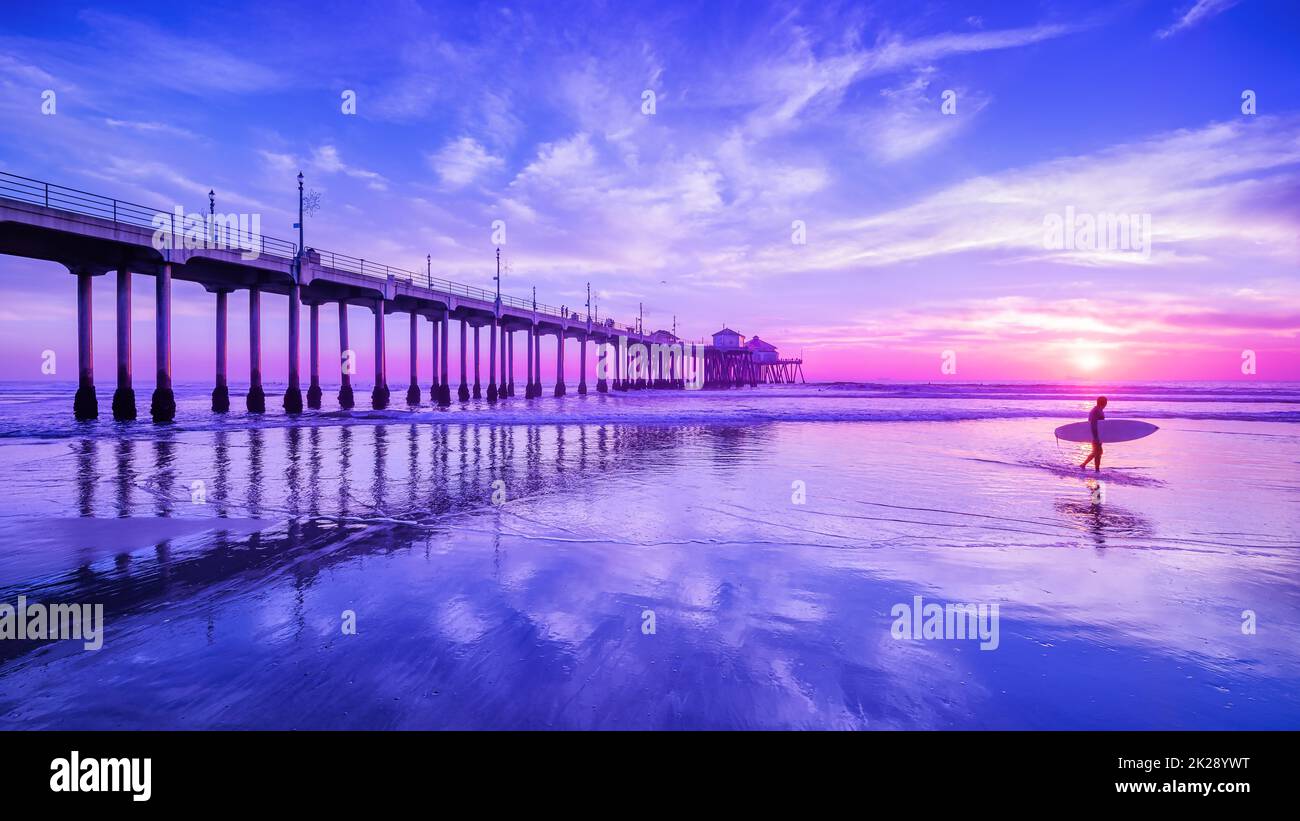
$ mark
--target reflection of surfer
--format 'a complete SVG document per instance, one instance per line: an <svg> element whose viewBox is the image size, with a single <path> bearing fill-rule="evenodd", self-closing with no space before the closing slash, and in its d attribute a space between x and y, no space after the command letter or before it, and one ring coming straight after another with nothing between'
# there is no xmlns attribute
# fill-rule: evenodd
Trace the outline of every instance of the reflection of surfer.
<svg viewBox="0 0 1300 821"><path fill-rule="evenodd" d="M1088 419L1092 437L1092 444L1093 450L1080 466L1085 469L1090 461L1095 462L1095 470L1100 472L1100 461L1103 452L1098 425L1099 421L1104 420L1104 409L1107 404L1106 396L1099 396L1093 409L1089 412Z"/></svg>

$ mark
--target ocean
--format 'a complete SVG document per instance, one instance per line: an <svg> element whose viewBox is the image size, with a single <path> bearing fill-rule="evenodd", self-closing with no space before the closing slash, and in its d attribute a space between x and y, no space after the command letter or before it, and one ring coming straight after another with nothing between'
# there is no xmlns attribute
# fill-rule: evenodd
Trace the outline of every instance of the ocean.
<svg viewBox="0 0 1300 821"><path fill-rule="evenodd" d="M236 385L229 415L208 412L210 385L179 385L177 422L161 427L148 422L149 387L136 388L140 422L111 422L111 389L100 391L100 421L75 423L69 384L0 383L0 601L102 604L103 644L19 638L0 640L0 727L11 729L492 728L553 729L1300 729L1300 384L814 384L711 391L637 391L613 394L455 404L406 409L400 384L387 411L339 411L328 387L324 410L286 418L276 385L267 385L268 414L248 416ZM1053 428L1082 418L1100 393L1109 396L1108 418L1147 419L1161 430L1137 442L1107 445L1101 473L1077 468L1089 447L1054 440ZM930 604L969 606L993 617L997 640L922 628L920 614Z"/></svg>

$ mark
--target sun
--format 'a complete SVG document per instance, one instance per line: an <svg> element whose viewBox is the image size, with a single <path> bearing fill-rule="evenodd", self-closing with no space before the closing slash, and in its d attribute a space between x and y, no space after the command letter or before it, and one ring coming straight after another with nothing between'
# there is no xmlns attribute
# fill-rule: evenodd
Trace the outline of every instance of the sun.
<svg viewBox="0 0 1300 821"><path fill-rule="evenodd" d="M1083 371L1092 372L1101 368L1105 363L1100 354L1095 351L1087 350L1075 353L1073 357L1073 361L1076 367Z"/></svg>
<svg viewBox="0 0 1300 821"><path fill-rule="evenodd" d="M1076 339L1069 346L1068 356L1074 367L1079 371L1086 373L1093 373L1106 366L1106 361L1102 354L1101 346L1097 343L1090 340Z"/></svg>

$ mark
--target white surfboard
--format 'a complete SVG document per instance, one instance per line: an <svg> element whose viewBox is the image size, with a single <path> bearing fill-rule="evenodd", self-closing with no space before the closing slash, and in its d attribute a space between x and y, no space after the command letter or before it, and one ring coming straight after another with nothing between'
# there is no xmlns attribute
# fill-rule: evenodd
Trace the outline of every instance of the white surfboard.
<svg viewBox="0 0 1300 821"><path fill-rule="evenodd" d="M1127 419L1106 419L1098 422L1098 432L1102 443L1116 443L1137 440L1150 435L1159 429L1156 425L1143 421ZM1063 425L1055 429L1055 434L1058 439L1071 442L1091 443L1092 439L1090 423L1085 421Z"/></svg>

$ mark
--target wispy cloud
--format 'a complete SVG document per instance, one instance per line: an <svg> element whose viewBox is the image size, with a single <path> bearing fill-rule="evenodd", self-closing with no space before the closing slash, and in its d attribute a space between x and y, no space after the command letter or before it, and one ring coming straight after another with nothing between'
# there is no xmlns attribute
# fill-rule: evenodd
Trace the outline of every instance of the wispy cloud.
<svg viewBox="0 0 1300 821"><path fill-rule="evenodd" d="M847 49L822 58L803 32L796 29L791 44L785 53L756 69L750 77L750 90L762 103L747 117L746 132L754 136L769 136L802 124L809 109L832 110L837 108L849 86L864 79L929 65L953 56L1027 46L1062 36L1078 29L1061 24L1045 24L1023 28L939 34L909 39L895 34L881 36L872 47Z"/></svg>
<svg viewBox="0 0 1300 821"><path fill-rule="evenodd" d="M138 191L141 205L165 209L178 205L191 210L205 210L207 203L207 193L214 183L194 179L168 163L120 156L108 156L99 168L85 170L85 175L107 182L114 190L127 192ZM223 190L220 195L222 210L233 208L241 211L263 213L272 211L265 202L236 190Z"/></svg>
<svg viewBox="0 0 1300 821"><path fill-rule="evenodd" d="M85 11L79 17L94 30L94 36L112 44L111 49L95 55L94 60L104 60L103 70L127 79L149 82L151 86L191 95L210 93L228 93L233 94L263 92L282 87L285 81L278 73L265 65L221 45L213 36L192 37L130 17L97 11Z"/></svg>
<svg viewBox="0 0 1300 821"><path fill-rule="evenodd" d="M0 53L0 83L17 85L21 84L30 88L49 88L57 86L61 88L67 87L53 75L44 69L30 63L21 61L5 53Z"/></svg>
<svg viewBox="0 0 1300 821"><path fill-rule="evenodd" d="M1157 37L1163 39L1196 25L1229 9L1237 4L1240 0L1197 0L1194 4L1183 13L1181 17L1168 27L1157 32Z"/></svg>
<svg viewBox="0 0 1300 821"><path fill-rule="evenodd" d="M925 68L910 81L880 91L882 104L868 112L863 118L862 127L858 130L869 151L883 162L892 163L924 154L953 139L972 124L977 116L989 103L988 96L963 88L934 90L930 87L934 68ZM945 93L951 93L952 113L945 113L942 109Z"/></svg>
<svg viewBox="0 0 1300 821"><path fill-rule="evenodd" d="M340 174L365 182L371 189L379 191L387 190L388 182L382 174L344 163L337 148L332 145L320 145L313 150L310 160L310 168L325 175Z"/></svg>
<svg viewBox="0 0 1300 821"><path fill-rule="evenodd" d="M105 124L112 128L124 129L144 134L162 134L193 139L199 136L189 130L166 123L154 121L139 121L121 120L110 118L105 118Z"/></svg>
<svg viewBox="0 0 1300 821"><path fill-rule="evenodd" d="M1283 201L1300 189L1292 166L1300 160L1300 119L1292 117L1216 124L1157 136L1140 142L1117 145L1090 155L1066 157L960 182L899 209L859 219L841 220L828 228L819 247L803 257L805 264L828 268L883 265L951 254L995 251L1012 254L1008 261L1045 260L1096 264L1093 252L1054 252L1044 248L1044 217L1071 207L1081 213L1151 214L1155 262L1169 263L1215 245L1231 244L1237 254L1293 256L1298 252L1293 214L1262 204ZM1106 254L1114 264L1143 260L1134 254Z"/></svg>
<svg viewBox="0 0 1300 821"><path fill-rule="evenodd" d="M504 163L502 159L489 153L484 147L471 137L464 136L448 143L439 150L427 156L427 161L448 188L460 188L480 178L485 174L503 167Z"/></svg>

